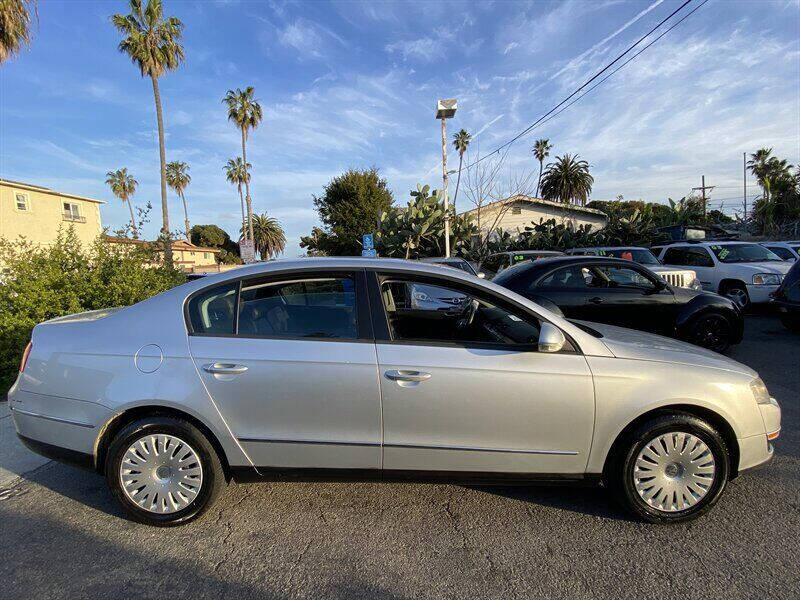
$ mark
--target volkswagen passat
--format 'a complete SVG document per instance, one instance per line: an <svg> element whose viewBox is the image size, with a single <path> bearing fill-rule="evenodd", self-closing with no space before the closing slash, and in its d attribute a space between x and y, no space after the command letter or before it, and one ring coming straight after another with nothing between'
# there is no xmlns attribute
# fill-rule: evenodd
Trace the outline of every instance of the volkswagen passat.
<svg viewBox="0 0 800 600"><path fill-rule="evenodd" d="M637 516L652 522L676 522L700 516L717 501L731 477L770 460L780 427L780 409L754 371L721 355L669 339L610 326L573 323L508 290L449 268L404 261L357 259L306 259L253 265L185 284L130 307L61 317L36 326L9 399L19 437L36 452L85 465L105 475L114 496L134 519L156 526L185 523L209 509L232 477L311 477L452 478L475 481L603 481ZM445 310L414 301L413 290L439 288L435 296L465 298Z"/></svg>

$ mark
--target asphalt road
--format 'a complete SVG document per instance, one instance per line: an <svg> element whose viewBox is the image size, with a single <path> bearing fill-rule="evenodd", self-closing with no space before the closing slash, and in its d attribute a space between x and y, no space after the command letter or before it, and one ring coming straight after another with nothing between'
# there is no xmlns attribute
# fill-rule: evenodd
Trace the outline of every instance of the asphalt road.
<svg viewBox="0 0 800 600"><path fill-rule="evenodd" d="M230 486L222 501L202 520L180 528L154 529L127 521L113 502L102 477L51 462L25 475L15 486L0 491L0 596L8 598L156 597L305 598L567 598L596 597L633 598L797 598L800 588L800 335L787 333L771 316L749 317L745 341L731 355L758 370L784 409L783 431L772 465L734 480L713 512L689 525L655 526L632 521L602 490L581 488L467 487L452 485L356 483L273 483Z"/></svg>

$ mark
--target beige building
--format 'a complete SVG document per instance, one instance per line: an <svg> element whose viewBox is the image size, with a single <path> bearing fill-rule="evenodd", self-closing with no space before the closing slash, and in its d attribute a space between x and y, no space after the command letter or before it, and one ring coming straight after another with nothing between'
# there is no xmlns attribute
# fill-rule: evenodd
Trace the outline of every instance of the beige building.
<svg viewBox="0 0 800 600"><path fill-rule="evenodd" d="M607 222L607 216L602 211L570 204L565 204L522 195L516 195L506 199L487 204L481 207L470 210L465 213L472 216L473 223L479 226L483 233L500 229L510 232L522 232L526 226L531 226L532 222L538 224L541 219L545 221L552 219L564 224L570 223L575 227L586 224L591 225L593 230L603 229Z"/></svg>
<svg viewBox="0 0 800 600"><path fill-rule="evenodd" d="M81 244L86 247L93 243L102 231L100 207L104 202L99 200L56 191L44 187L4 179L0 179L0 237L10 241L18 241L21 236L30 242L41 244L52 244L56 239L59 229L72 225Z"/></svg>
<svg viewBox="0 0 800 600"><path fill-rule="evenodd" d="M217 272L217 256L221 250L216 248L196 246L184 240L177 240L172 243L174 265L188 272ZM110 236L106 236L106 243L124 246L148 246L155 247L157 242Z"/></svg>

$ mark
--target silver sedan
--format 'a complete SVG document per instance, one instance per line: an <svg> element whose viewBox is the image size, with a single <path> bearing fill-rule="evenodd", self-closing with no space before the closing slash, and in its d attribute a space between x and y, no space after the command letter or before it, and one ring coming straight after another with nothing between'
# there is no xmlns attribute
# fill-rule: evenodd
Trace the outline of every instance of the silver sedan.
<svg viewBox="0 0 800 600"><path fill-rule="evenodd" d="M780 409L754 371L721 355L677 341L620 328L569 321L505 289L452 269L415 262L342 258L279 261L245 267L185 284L130 307L65 316L37 325L8 398L19 437L34 451L89 467L105 475L114 496L135 520L154 525L184 524L210 508L231 478L273 477L454 479L487 482L591 481L608 486L642 520L663 523L697 518L715 504L730 479L770 460L780 428ZM418 291L441 298L459 298L455 304L419 302Z"/></svg>

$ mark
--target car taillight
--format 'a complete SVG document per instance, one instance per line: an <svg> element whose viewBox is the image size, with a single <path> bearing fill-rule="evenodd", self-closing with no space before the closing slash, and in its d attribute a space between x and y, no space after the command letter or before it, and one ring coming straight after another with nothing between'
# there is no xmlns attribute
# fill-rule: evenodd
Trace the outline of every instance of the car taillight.
<svg viewBox="0 0 800 600"><path fill-rule="evenodd" d="M32 342L29 341L23 353L20 364L19 371L21 373L23 372L26 366L32 347Z"/></svg>

